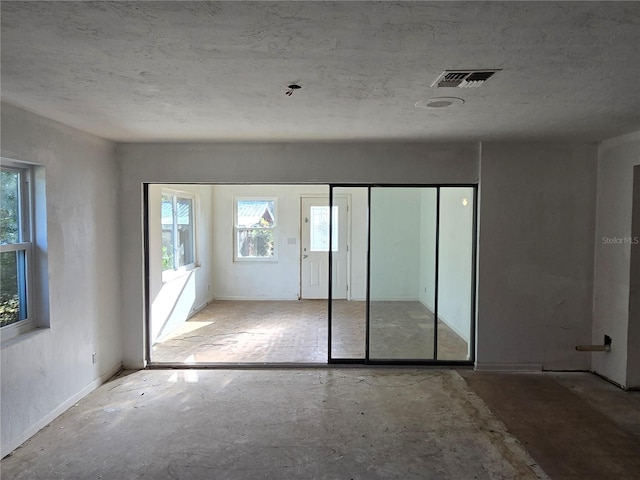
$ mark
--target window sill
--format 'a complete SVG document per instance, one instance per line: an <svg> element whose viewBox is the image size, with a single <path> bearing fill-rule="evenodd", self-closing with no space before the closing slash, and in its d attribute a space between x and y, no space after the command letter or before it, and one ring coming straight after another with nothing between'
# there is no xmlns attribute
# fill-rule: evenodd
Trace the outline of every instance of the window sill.
<svg viewBox="0 0 640 480"><path fill-rule="evenodd" d="M34 327L34 328L6 339L2 338L0 341L0 348L4 349L5 348L18 343L32 339L35 337L45 334L46 332L50 332L50 327Z"/></svg>
<svg viewBox="0 0 640 480"><path fill-rule="evenodd" d="M238 264L247 263L278 263L278 259L276 258L263 258L265 259L257 258L235 258L233 263L240 263Z"/></svg>
<svg viewBox="0 0 640 480"><path fill-rule="evenodd" d="M169 270L162 272L162 283L168 283L181 278L187 276L201 268L198 264L197 266L193 266L185 267L181 269L177 270Z"/></svg>

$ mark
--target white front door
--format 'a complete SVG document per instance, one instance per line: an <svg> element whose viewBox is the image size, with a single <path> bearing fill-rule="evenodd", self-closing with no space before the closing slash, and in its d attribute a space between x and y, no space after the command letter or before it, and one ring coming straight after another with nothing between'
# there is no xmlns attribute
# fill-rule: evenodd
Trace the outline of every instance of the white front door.
<svg viewBox="0 0 640 480"><path fill-rule="evenodd" d="M328 263L329 241L329 226L330 218L328 197L302 197L301 202L301 299L328 299ZM332 298L337 299L347 299L348 283L348 200L346 196L335 196L332 217L332 247L333 267Z"/></svg>

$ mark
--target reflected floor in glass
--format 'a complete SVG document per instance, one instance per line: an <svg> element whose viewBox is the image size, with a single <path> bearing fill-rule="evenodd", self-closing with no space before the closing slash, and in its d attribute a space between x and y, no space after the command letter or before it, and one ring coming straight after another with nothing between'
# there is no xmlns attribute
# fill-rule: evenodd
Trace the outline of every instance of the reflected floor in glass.
<svg viewBox="0 0 640 480"><path fill-rule="evenodd" d="M372 301L370 307L370 359L375 360L389 360L404 359L429 360L434 358L434 314L421 303L416 301ZM468 360L468 343L440 320L438 326L438 360Z"/></svg>
<svg viewBox="0 0 640 480"><path fill-rule="evenodd" d="M298 301L214 301L152 347L152 361L166 363L307 363L327 363L327 300L302 300ZM364 358L365 326L365 302L338 300L332 303L334 322L332 350L334 358ZM445 325L439 328L440 350L449 345L454 359L467 359L467 344ZM384 308L397 319L407 307L414 312L421 304L417 302L379 302L392 304ZM402 350L404 358L417 358L410 342L403 346L392 341L391 351ZM381 325L374 328L382 328L380 339L385 337L385 328ZM399 358L397 353L390 358ZM391 323L386 329L393 328Z"/></svg>

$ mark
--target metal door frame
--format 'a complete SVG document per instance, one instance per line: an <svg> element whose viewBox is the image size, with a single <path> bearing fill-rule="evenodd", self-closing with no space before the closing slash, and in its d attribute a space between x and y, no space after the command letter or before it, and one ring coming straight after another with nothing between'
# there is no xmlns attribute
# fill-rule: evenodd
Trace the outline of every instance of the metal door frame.
<svg viewBox="0 0 640 480"><path fill-rule="evenodd" d="M330 187L329 200L333 207L334 188L367 188L367 214L366 297L365 350L365 358L333 358L332 353L332 287L331 283L332 275L332 253L329 249L328 322L328 364L337 365L343 364L380 365L406 365L471 366L475 363L476 347L476 302L477 266L478 184L354 184L332 183ZM371 253L370 247L371 235L371 192L373 188L436 188L436 198L435 290L434 307L434 359L382 359L378 360L370 358L370 290L371 282L370 275ZM438 360L437 354L438 342L438 326L439 268L440 216L440 188L473 188L473 193L471 283L470 335L469 340L470 356L469 360ZM330 243L332 240L332 225L330 221L329 231Z"/></svg>

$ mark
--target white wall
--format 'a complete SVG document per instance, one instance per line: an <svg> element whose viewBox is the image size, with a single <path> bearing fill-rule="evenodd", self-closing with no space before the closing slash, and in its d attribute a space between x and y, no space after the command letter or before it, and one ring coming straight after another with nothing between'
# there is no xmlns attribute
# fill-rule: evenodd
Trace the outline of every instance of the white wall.
<svg viewBox="0 0 640 480"><path fill-rule="evenodd" d="M18 337L1 346L1 427L2 456L8 453L120 368L122 353L121 307L119 299L120 279L119 274L118 171L113 144L3 103L1 110L2 157L33 162L45 166L46 185L48 265L50 328L43 328ZM92 364L92 352L97 353L96 364Z"/></svg>
<svg viewBox="0 0 640 480"><path fill-rule="evenodd" d="M212 205L213 197L211 187L202 185L169 185L155 184L149 186L149 210L148 214L149 224L149 288L151 307L151 315L152 343L170 333L197 311L207 305L213 298L212 286L213 282L213 222ZM162 251L161 200L163 188L195 195L196 255L197 266L194 270L163 282L162 273Z"/></svg>
<svg viewBox="0 0 640 480"><path fill-rule="evenodd" d="M419 292L419 301L424 304L427 308L433 312L435 308L435 289L436 277L435 273L436 247L437 200L437 188L430 188L428 189L422 189L420 193L421 198L420 202L420 254L419 261L420 269Z"/></svg>
<svg viewBox="0 0 640 480"><path fill-rule="evenodd" d="M629 305L631 244L625 240L632 236L633 167L640 164L640 131L603 142L598 149L598 191L595 248L593 319L592 342L601 344L605 333L612 337L612 351L606 354L592 354L592 368L596 372L623 386L627 386L627 368L629 320ZM635 342L635 348L640 348L640 344Z"/></svg>
<svg viewBox="0 0 640 480"><path fill-rule="evenodd" d="M576 352L574 346L591 342L591 325L597 148L595 144L483 143L482 149L479 212L477 327L477 350L478 368L532 368L586 370L590 368L589 354Z"/></svg>
<svg viewBox="0 0 640 480"><path fill-rule="evenodd" d="M262 299L275 300L297 300L300 292L300 223L301 195L329 196L329 188L325 185L217 185L213 187L214 221L213 235L214 251L214 259L213 290L215 299L256 300ZM278 257L276 261L233 262L234 197L277 197L277 243Z"/></svg>
<svg viewBox="0 0 640 480"><path fill-rule="evenodd" d="M371 301L416 301L418 297L420 267L419 263L420 247L420 191L416 188L374 188L371 193L370 278L370 293Z"/></svg>
<svg viewBox="0 0 640 480"><path fill-rule="evenodd" d="M144 321L142 220L141 203L143 182L172 183L290 183L294 184L319 183L477 183L478 177L479 145L474 143L376 143L347 142L343 143L251 143L239 144L223 143L181 144L120 144L116 149L121 168L122 207L121 212L122 279L124 363L127 367L138 368L144 365Z"/></svg>
<svg viewBox="0 0 640 480"><path fill-rule="evenodd" d="M473 187L442 187L440 199L438 305L438 317L466 341L470 342L470 331L472 294L473 213L475 208L473 204ZM433 312L435 306L435 266L437 193L436 189L423 189L421 193L420 234L420 281L419 300ZM466 206L461 203L464 197L469 202Z"/></svg>

